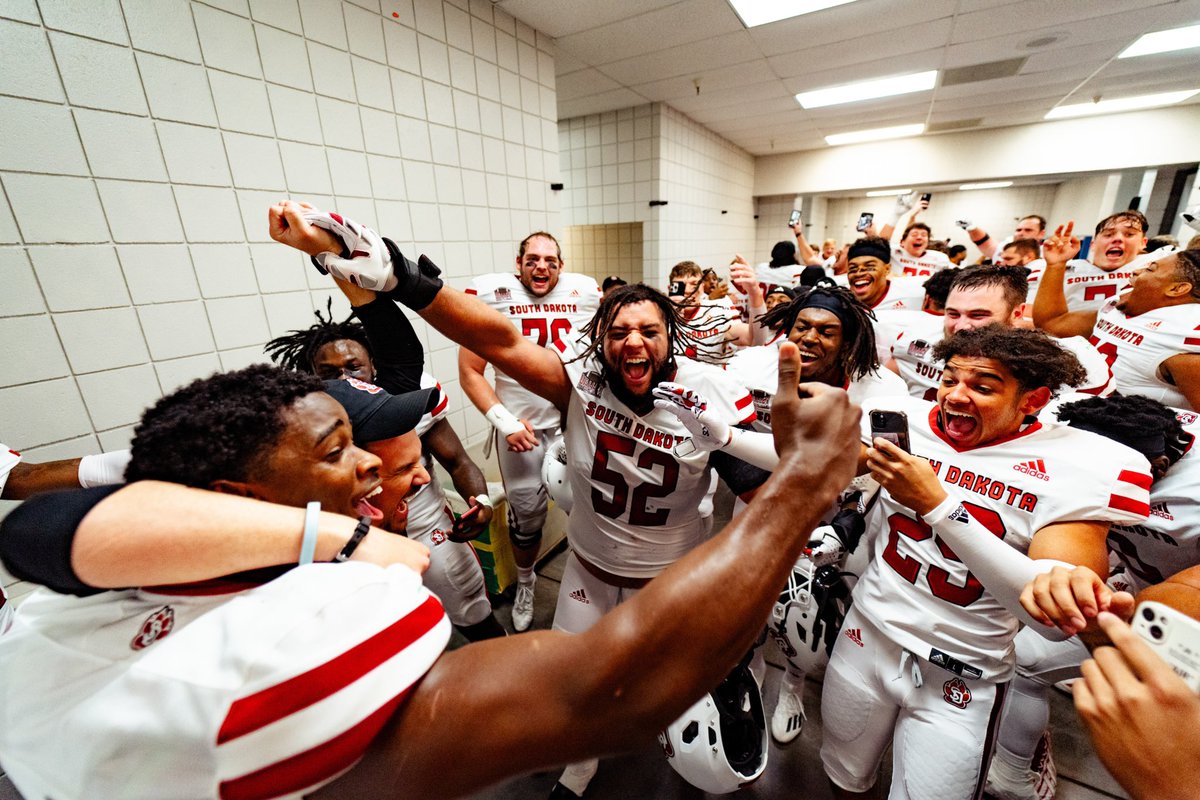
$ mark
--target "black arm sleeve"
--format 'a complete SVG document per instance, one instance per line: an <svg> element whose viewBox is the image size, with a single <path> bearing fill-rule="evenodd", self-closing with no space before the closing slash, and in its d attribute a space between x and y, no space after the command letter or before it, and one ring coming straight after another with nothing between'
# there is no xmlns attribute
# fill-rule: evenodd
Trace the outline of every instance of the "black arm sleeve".
<svg viewBox="0 0 1200 800"><path fill-rule="evenodd" d="M354 312L365 328L371 347L376 373L376 384L387 391L396 394L419 389L424 360L423 347L415 330L403 311L388 297L380 295L371 303L353 308Z"/></svg>
<svg viewBox="0 0 1200 800"><path fill-rule="evenodd" d="M123 484L91 488L42 493L28 499L10 513L0 524L0 557L6 569L17 578L44 585L60 593L86 596L104 591L84 584L74 573L71 563L71 552L76 530L85 516L99 503L113 493L123 488Z"/></svg>
<svg viewBox="0 0 1200 800"><path fill-rule="evenodd" d="M720 450L715 450L710 455L710 463L719 476L734 494L739 496L748 491L756 489L766 482L771 473ZM752 427L748 425L736 425L741 430L754 431Z"/></svg>

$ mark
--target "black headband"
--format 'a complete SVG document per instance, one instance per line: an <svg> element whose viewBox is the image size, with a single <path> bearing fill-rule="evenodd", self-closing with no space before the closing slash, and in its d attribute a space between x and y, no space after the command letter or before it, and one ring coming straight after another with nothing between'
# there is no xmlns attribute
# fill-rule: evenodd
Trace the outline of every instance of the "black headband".
<svg viewBox="0 0 1200 800"><path fill-rule="evenodd" d="M839 318L844 328L857 330L858 326L856 316L852 313L847 301L839 296L818 290L812 290L801 299L798 311L807 308L819 308L829 311Z"/></svg>
<svg viewBox="0 0 1200 800"><path fill-rule="evenodd" d="M860 256L873 256L885 263L890 263L891 252L886 242L882 241L872 241L868 239L860 239L851 244L848 252L847 259L850 260Z"/></svg>

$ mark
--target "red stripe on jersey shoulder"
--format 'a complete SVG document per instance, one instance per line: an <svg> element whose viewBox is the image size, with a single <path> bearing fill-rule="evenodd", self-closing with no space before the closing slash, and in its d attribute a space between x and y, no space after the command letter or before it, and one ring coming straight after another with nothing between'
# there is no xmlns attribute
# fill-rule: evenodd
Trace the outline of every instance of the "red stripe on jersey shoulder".
<svg viewBox="0 0 1200 800"><path fill-rule="evenodd" d="M470 295L477 295L478 291L474 288L468 288L464 290L464 293Z"/></svg>
<svg viewBox="0 0 1200 800"><path fill-rule="evenodd" d="M437 599L430 596L424 603L385 629L332 659L312 669L234 702L218 733L217 744L221 744L265 727L324 699L354 682L408 647L436 626L445 612Z"/></svg>
<svg viewBox="0 0 1200 800"><path fill-rule="evenodd" d="M1147 491L1150 491L1153 479L1151 475L1129 470L1122 470L1118 476L1118 480L1132 484Z"/></svg>
<svg viewBox="0 0 1200 800"><path fill-rule="evenodd" d="M321 745L237 778L220 782L219 797L223 800L263 800L296 792L324 781L353 765L362 755L399 705L411 690L411 686L356 725Z"/></svg>
<svg viewBox="0 0 1200 800"><path fill-rule="evenodd" d="M1184 344L1190 346L1200 346L1200 337L1188 337L1184 339Z"/></svg>
<svg viewBox="0 0 1200 800"><path fill-rule="evenodd" d="M735 402L735 409L740 410L753 405L753 398L751 394L747 394Z"/></svg>
<svg viewBox="0 0 1200 800"><path fill-rule="evenodd" d="M1135 500L1122 496L1114 494L1110 495L1109 506L1114 509L1130 512L1146 518L1150 512L1150 507L1148 503Z"/></svg>

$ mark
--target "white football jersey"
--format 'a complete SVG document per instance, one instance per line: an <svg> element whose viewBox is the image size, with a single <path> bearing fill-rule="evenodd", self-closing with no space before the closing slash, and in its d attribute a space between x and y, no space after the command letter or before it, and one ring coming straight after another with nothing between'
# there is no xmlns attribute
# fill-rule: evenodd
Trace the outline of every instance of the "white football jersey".
<svg viewBox="0 0 1200 800"><path fill-rule="evenodd" d="M960 501L976 520L1024 554L1034 534L1051 524L1081 520L1139 524L1149 513L1150 466L1139 453L1100 436L1055 423L1035 421L1018 434L992 444L961 451L946 440L937 425L937 405L907 396L899 398L876 398L864 404L862 420L864 442L870 439L870 412L877 409L901 411L907 415L912 453L928 459L949 494ZM975 677L1001 681L1011 676L1017 620L986 591L947 546L943 545L917 514L882 491L868 521L874 557L855 590L854 606L903 648L935 664L957 659Z"/></svg>
<svg viewBox="0 0 1200 800"><path fill-rule="evenodd" d="M912 371L919 369L907 357L903 364L900 360L904 350L898 351L895 345L903 338L907 343L920 342L934 344L942 338L944 323L944 317L939 313L921 309L894 309L877 312L875 326L876 346L881 362L885 363L890 359L895 358L901 371L901 376L908 384ZM936 372L940 381L940 366ZM913 392L914 396L921 396L921 393ZM914 352L921 352L919 345Z"/></svg>
<svg viewBox="0 0 1200 800"><path fill-rule="evenodd" d="M655 408L640 417L615 396L602 377L601 365L592 358L573 360L583 351L575 342L559 340L554 347L562 358L572 389L564 433L574 507L567 526L570 545L587 561L611 573L634 578L652 578L704 540L706 528L701 522L700 506L710 488L709 452L696 448L687 456L676 455L675 446L691 439L687 429L672 413ZM680 357L674 381L699 392L722 418L731 425L754 422L753 398L719 368Z"/></svg>
<svg viewBox="0 0 1200 800"><path fill-rule="evenodd" d="M901 332L892 346L891 353L912 396L926 400L934 400L940 385L943 364L933 357L933 348L944 338L942 329L935 331L930 326L923 329L914 328ZM1055 339L1056 343L1074 354L1086 371L1084 383L1075 389L1060 387L1061 392L1072 392L1103 397L1114 393L1114 383L1106 358L1084 338L1075 336Z"/></svg>
<svg viewBox="0 0 1200 800"><path fill-rule="evenodd" d="M416 539L433 531L444 524L446 511L448 504L444 491L434 472L434 465L432 455L423 449L423 463L431 477L430 482L420 487L408 500L409 509L406 536ZM422 373L420 388L437 388L438 400L434 409L423 416L415 429L418 436L423 436L438 421L446 417L448 406L448 398L438 381L430 373Z"/></svg>
<svg viewBox="0 0 1200 800"><path fill-rule="evenodd" d="M1192 437L1192 443L1188 450L1150 490L1150 514L1142 524L1113 526L1108 534L1108 544L1113 567L1122 569L1126 580L1136 593L1181 571L1200 564L1200 448L1196 444L1196 437L1200 435L1200 415L1189 411L1179 411L1178 415L1186 430Z"/></svg>
<svg viewBox="0 0 1200 800"><path fill-rule="evenodd" d="M940 251L928 250L920 257L915 257L907 253L903 247L893 247L891 262L892 276L911 276L927 278L936 272L951 266L948 256Z"/></svg>
<svg viewBox="0 0 1200 800"><path fill-rule="evenodd" d="M755 414L754 429L763 432L771 432L771 402L778 389L778 369L779 347L786 339L782 337L767 345L745 348L737 353L726 366L727 373L740 385L748 389L753 399ZM881 368L841 387L846 390L852 403L861 405L866 399L878 396L903 395L906 390L902 380L889 370Z"/></svg>
<svg viewBox="0 0 1200 800"><path fill-rule="evenodd" d="M719 363L728 359L734 351L733 345L728 341L732 324L738 320L738 313L729 306L718 303L704 303L699 308L694 318L687 320L689 327L680 329L687 346L681 356L707 363Z"/></svg>
<svg viewBox="0 0 1200 800"><path fill-rule="evenodd" d="M0 694L0 760L24 797L75 800L114 797L166 800L206 797L302 797L354 765L397 708L446 647L451 629L438 600L422 587L420 575L406 567L347 562L304 565L256 587L220 580L193 586L104 592L85 598L39 589L18 610L11 632L0 638L0 674L9 690Z"/></svg>
<svg viewBox="0 0 1200 800"><path fill-rule="evenodd" d="M1110 300L1114 300L1129 287L1133 275L1153 261L1175 252L1176 248L1164 248L1150 253L1139 255L1123 267L1107 271L1084 259L1072 259L1067 262L1064 278L1064 293L1069 311L1098 311ZM1044 259L1037 259L1026 265L1030 271L1028 301L1033 304L1045 265Z"/></svg>
<svg viewBox="0 0 1200 800"><path fill-rule="evenodd" d="M1200 305L1194 303L1161 308L1132 317L1117 309L1115 300L1105 305L1098 314L1091 341L1111 366L1117 392L1149 397L1173 407L1193 410L1184 394L1175 386L1164 381L1158 373L1163 362L1174 356L1187 353L1200 354Z"/></svg>
<svg viewBox="0 0 1200 800"><path fill-rule="evenodd" d="M562 272L555 287L544 297L534 297L520 281L516 273L496 273L475 277L465 293L474 295L510 320L525 338L545 347L579 329L591 319L599 305L601 293L593 278L576 273ZM496 394L506 407L516 418L528 420L535 429L559 427L560 422L558 412L549 401L529 391L495 368Z"/></svg>

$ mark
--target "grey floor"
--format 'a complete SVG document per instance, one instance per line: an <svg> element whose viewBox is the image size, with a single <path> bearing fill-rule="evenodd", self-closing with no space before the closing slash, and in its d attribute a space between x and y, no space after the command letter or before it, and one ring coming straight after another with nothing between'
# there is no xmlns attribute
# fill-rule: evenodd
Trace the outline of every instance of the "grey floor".
<svg viewBox="0 0 1200 800"><path fill-rule="evenodd" d="M830 797L818 756L820 744L820 684L809 680L806 689L805 706L809 718L799 739L782 748L772 742L765 773L757 782L726 797L789 800L826 800ZM627 755L604 760L585 797L590 800L694 800L710 796L686 783L668 766L657 745L649 744ZM1105 800L1128 797L1096 759L1067 696L1059 695L1053 701L1053 750L1059 774L1057 800ZM567 554L563 549L539 565L533 627L549 628L552 623L558 588ZM557 770L518 778L474 795L473 800L523 800L546 797L561 771ZM783 659L770 641L766 650L768 667L763 695L768 714L773 708ZM716 525L721 525L728 520L732 497L719 491L717 496ZM511 631L511 606L503 601L496 608L497 617ZM885 787L888 779L886 764L881 784Z"/></svg>

